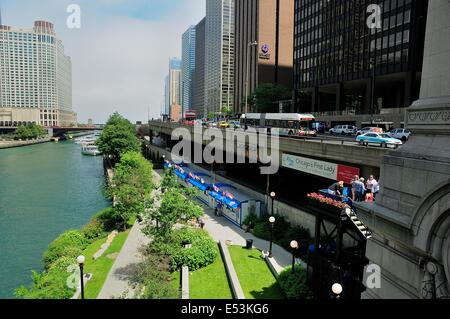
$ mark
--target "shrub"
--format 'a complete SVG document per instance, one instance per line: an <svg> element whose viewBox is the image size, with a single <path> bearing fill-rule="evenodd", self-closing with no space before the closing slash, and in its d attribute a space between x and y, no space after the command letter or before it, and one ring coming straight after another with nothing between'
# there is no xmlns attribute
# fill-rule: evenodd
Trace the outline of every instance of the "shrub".
<svg viewBox="0 0 450 319"><path fill-rule="evenodd" d="M105 231L109 232L118 229L122 224L123 226L123 221L121 217L115 213L114 209L112 208L107 208L96 215L95 218L96 219L103 224L103 227Z"/></svg>
<svg viewBox="0 0 450 319"><path fill-rule="evenodd" d="M96 218L93 218L82 230L83 233L86 239L91 240L91 241L100 238L104 236L106 232L105 229L104 225L101 221Z"/></svg>
<svg viewBox="0 0 450 319"><path fill-rule="evenodd" d="M217 257L217 245L205 230L194 230L186 228L179 231L178 237L180 247L184 244L191 244L193 247L186 249L179 249L172 256L170 264L172 269L175 270L179 269L183 266L188 266L191 272L207 266L213 263Z"/></svg>
<svg viewBox="0 0 450 319"><path fill-rule="evenodd" d="M292 240L296 240L300 244L300 248L298 252L297 257L306 258L308 247L311 242L311 236L308 230L300 226L294 226L289 223L283 216L275 215L276 221L274 225L273 236L273 242L281 246L287 250L291 252L290 244ZM266 240L270 240L270 225L267 218L259 218L256 222L253 232L255 236Z"/></svg>
<svg viewBox="0 0 450 319"><path fill-rule="evenodd" d="M49 272L56 271L62 272L66 272L69 266L74 265L76 265L76 261L75 259L70 257L65 256L60 258L55 261L50 265Z"/></svg>
<svg viewBox="0 0 450 319"><path fill-rule="evenodd" d="M255 213L251 213L247 215L243 222L244 225L249 225L251 224L256 225L257 221L258 223L258 218L256 214Z"/></svg>
<svg viewBox="0 0 450 319"><path fill-rule="evenodd" d="M46 272L39 274L33 271L33 282L32 286L29 290L23 286L15 290L15 296L26 299L68 299L72 297L75 291L76 290L68 288L67 283L67 279L69 275L67 272L54 271L50 272Z"/></svg>
<svg viewBox="0 0 450 319"><path fill-rule="evenodd" d="M148 299L174 299L178 298L179 291L172 285L170 273L160 272L155 271L151 277L149 277L146 283L146 287L143 294L143 298Z"/></svg>
<svg viewBox="0 0 450 319"><path fill-rule="evenodd" d="M61 235L54 241L50 244L47 250L44 254L43 259L44 264L46 269L50 268L51 264L61 257L75 258L80 255L87 246L89 242L85 237L83 233L79 231L67 231Z"/></svg>
<svg viewBox="0 0 450 319"><path fill-rule="evenodd" d="M300 268L296 266L294 273L291 268L289 268L283 271L278 278L278 282L281 288L288 299L311 299L313 296L307 284L307 277L306 270Z"/></svg>
<svg viewBox="0 0 450 319"><path fill-rule="evenodd" d="M179 296L179 291L171 284L172 278L170 273L169 258L170 257L159 254L148 254L142 263L137 264L135 269L132 273L131 282L139 295L135 298L154 299L177 299Z"/></svg>
<svg viewBox="0 0 450 319"><path fill-rule="evenodd" d="M311 238L310 234L308 230L300 226L291 226L282 234L284 234L283 238L279 242L280 245L289 251L291 250L290 246L291 240L296 240L299 244L299 248L296 257L301 257L302 259L306 259L308 248L311 242Z"/></svg>
<svg viewBox="0 0 450 319"><path fill-rule="evenodd" d="M262 222L258 221L255 226L253 232L254 236L267 240L269 240L270 236L270 227L267 222Z"/></svg>

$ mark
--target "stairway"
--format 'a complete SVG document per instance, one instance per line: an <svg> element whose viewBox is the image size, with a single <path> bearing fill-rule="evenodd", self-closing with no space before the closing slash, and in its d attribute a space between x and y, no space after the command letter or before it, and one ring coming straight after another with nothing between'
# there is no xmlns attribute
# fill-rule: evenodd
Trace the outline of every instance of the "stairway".
<svg viewBox="0 0 450 319"><path fill-rule="evenodd" d="M358 219L357 215L353 209L352 209L347 212L348 217L349 217L351 222L355 225L355 227L366 239L370 239L371 238L373 234L372 233L369 229L363 222Z"/></svg>

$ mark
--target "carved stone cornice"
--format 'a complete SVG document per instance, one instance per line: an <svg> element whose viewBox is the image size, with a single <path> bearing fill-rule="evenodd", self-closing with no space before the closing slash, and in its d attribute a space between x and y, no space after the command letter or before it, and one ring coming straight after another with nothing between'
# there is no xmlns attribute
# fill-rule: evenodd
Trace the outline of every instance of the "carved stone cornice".
<svg viewBox="0 0 450 319"><path fill-rule="evenodd" d="M422 99L415 102L406 112L406 120L405 118L406 127L414 132L422 133L445 134L450 134L450 95L445 97L431 98Z"/></svg>

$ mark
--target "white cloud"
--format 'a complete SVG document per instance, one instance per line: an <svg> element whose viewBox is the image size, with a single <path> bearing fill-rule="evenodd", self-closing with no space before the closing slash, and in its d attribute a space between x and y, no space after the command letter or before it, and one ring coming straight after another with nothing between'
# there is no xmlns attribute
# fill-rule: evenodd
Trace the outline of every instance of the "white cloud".
<svg viewBox="0 0 450 319"><path fill-rule="evenodd" d="M47 8L39 1L40 6L36 3L36 12L47 12L45 17L32 15L33 8L28 7L29 10L26 15L30 20L24 25L18 24L12 19L7 19L6 23L26 27L31 25L34 20L45 18L55 23L58 37L62 39L68 55L72 57L73 71L73 106L81 121L85 122L89 118L93 118L95 122L104 122L112 112L117 111L133 121L146 121L149 107L151 117L159 116L163 99L163 80L168 71L168 61L170 57L181 55L181 35L189 25L196 24L204 15L205 0L185 0L173 7L173 11L159 20L145 20L115 15L108 15L81 4L82 14L82 28L78 30L68 30L65 25L65 5L73 1L47 1ZM14 1L16 10L25 10L20 3L29 1ZM24 23L24 17L17 12L20 22ZM107 3L103 1L96 1L96 5Z"/></svg>

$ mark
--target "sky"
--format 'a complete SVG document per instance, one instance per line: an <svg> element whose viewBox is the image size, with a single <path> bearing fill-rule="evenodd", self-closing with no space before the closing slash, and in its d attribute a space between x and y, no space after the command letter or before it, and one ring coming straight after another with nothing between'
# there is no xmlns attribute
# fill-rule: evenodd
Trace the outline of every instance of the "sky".
<svg viewBox="0 0 450 319"><path fill-rule="evenodd" d="M35 20L45 20L54 23L57 36L63 42L66 54L72 58L73 106L80 123L86 123L88 119L93 119L95 123L104 123L115 110L133 122L146 121L150 113L150 119L159 117L163 105L164 79L168 72L169 58L174 57L181 57L181 35L191 25L197 24L205 15L206 0L33 0L0 0L3 24L16 27L31 28ZM66 10L70 4L78 4L81 9L81 29L68 28L66 22L70 14Z"/></svg>

